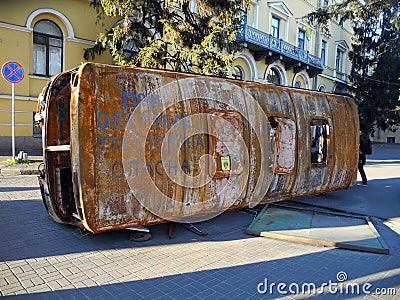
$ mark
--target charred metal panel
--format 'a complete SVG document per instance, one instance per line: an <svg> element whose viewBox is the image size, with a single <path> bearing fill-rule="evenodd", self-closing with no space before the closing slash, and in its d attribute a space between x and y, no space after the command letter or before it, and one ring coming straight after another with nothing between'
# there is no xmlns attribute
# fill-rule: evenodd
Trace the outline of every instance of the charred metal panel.
<svg viewBox="0 0 400 300"><path fill-rule="evenodd" d="M284 118L275 118L275 121L279 124L276 129L276 143L275 148L274 169L275 174L289 174L293 171L295 167L296 157L296 127L294 121Z"/></svg>
<svg viewBox="0 0 400 300"><path fill-rule="evenodd" d="M312 144L310 127L313 120L326 120L330 125L330 108L326 96L321 93L315 93L307 91L301 91L293 90L290 93L295 107L298 132L298 166L296 179L293 192L298 195L302 195L320 193L323 191L327 191L327 186L329 182L329 178L332 172L332 167L335 162L329 159L326 164L313 164L311 160L311 148ZM328 149L328 157L331 156L331 148L329 144Z"/></svg>
<svg viewBox="0 0 400 300"><path fill-rule="evenodd" d="M352 186L356 183L357 173L357 168L354 168L354 161L358 161L359 141L359 134L358 130L359 126L359 119L354 117L357 113L357 108L353 100L347 97L332 96L329 100L331 111L331 116L333 128L332 137L333 135L332 142L334 145L331 159L335 162L333 165L333 170L329 187L330 190L334 190L341 186Z"/></svg>
<svg viewBox="0 0 400 300"><path fill-rule="evenodd" d="M246 153L246 150L240 142L243 134L243 121L241 115L236 112L229 112L212 112L206 116L208 117L210 148L210 153L215 160L217 165L216 170L211 174L216 178L227 178L233 175L240 175L243 171L243 160L242 156ZM230 122L232 127L225 126L225 121ZM217 139L217 132L221 132L222 134ZM214 120L213 116L218 116L219 118Z"/></svg>
<svg viewBox="0 0 400 300"><path fill-rule="evenodd" d="M294 197L321 193L354 185L357 167L356 150L358 146L358 118L353 99L316 92L296 90L288 88L262 84L225 80L216 78L137 68L120 67L87 63L74 71L64 73L55 79L47 90L46 143L46 177L53 204L63 222L80 225L95 233L135 226L156 224L168 220L193 222L216 215L227 209L238 209L264 202L277 201ZM314 122L325 122L325 161L313 163L311 137L316 133ZM63 119L64 111L69 111L68 117Z"/></svg>
<svg viewBox="0 0 400 300"><path fill-rule="evenodd" d="M71 177L71 158L69 149L70 145L70 106L71 92L70 87L71 71L57 75L49 84L40 97L39 113L45 117L43 124L45 135L44 133L43 145L45 168L44 180L47 182L47 186L43 185L43 190L48 190L48 195L45 204L52 213L57 222L60 220L65 223L72 224L79 223L71 215L76 212L76 208Z"/></svg>
<svg viewBox="0 0 400 300"><path fill-rule="evenodd" d="M297 130L296 125L291 126L291 132L284 129L288 129L285 124L289 123L294 123L294 106L288 90L281 87L270 85L266 89L264 84L258 88L252 87L249 91L260 104L269 120L270 129L264 132L265 137L270 139L270 147L266 149L266 144L264 143L265 150L268 150L270 173L271 175L269 179L267 196L269 200L280 199L291 196L291 190L295 180L297 164ZM285 135L290 133L291 138L289 144L291 149L294 150L296 155L289 157L281 152L287 147L283 146L288 141ZM291 165L291 171L284 171L279 165L279 161L285 161ZM285 131L284 135L281 134Z"/></svg>
<svg viewBox="0 0 400 300"><path fill-rule="evenodd" d="M237 106L242 106L244 114L247 114L245 97L239 88L235 91L222 80L198 80L184 84L179 83L174 73L152 71L117 67L87 65L80 70L79 83L73 92L72 111L73 119L72 126L73 138L71 149L74 163L73 170L79 180L79 194L86 226L95 232L138 225L145 225L165 221L147 210L134 196L138 194L137 190L132 191L127 182L127 177L134 177L135 185L146 186L145 175L149 174L156 187L173 200L172 205L162 208L161 215L168 214L171 218L178 219L215 213L232 206L244 207L247 203L243 200L246 193L246 182L242 183L243 179L234 176L241 173L238 156L243 154L241 148L235 152L235 141L231 139L234 134L229 130L222 133L227 139L221 139L225 143L229 142L234 153L229 153L233 170L223 170L221 164L214 180L199 188L185 187L172 181L167 175L167 171L174 173L182 170L191 176L195 176L201 155L211 152L217 160L223 159L218 154L219 149L209 149L208 135L201 134L190 136L184 141L183 147L178 148L181 157L179 161L162 161L160 144L176 120L180 120L187 116L214 111L227 116L228 123L241 134L243 124L239 113L226 113L229 109L226 103L208 99L237 99ZM122 152L125 129L141 136L144 131L133 128L142 124L129 124L129 117L141 101L147 101L148 109L152 106L162 106L162 113L155 118L149 130L128 149L133 156L135 151L143 151L146 161L146 169L142 169L135 160L122 163ZM158 196L150 189L145 192L150 206L157 206ZM174 83L180 92L175 89L163 89L162 96L153 92ZM190 94L198 95L198 99L189 99L183 95L191 88ZM206 128L210 125L223 131L218 122L214 124L210 123L201 125ZM223 173L230 174L230 179L220 178ZM257 113L250 116L257 123ZM252 168L256 169L257 160L253 160ZM144 148L137 144L145 139ZM142 118L153 118L150 112ZM166 100L172 101L173 106L167 106ZM189 123L186 130L193 126ZM181 97L190 101L181 101Z"/></svg>
<svg viewBox="0 0 400 300"><path fill-rule="evenodd" d="M69 151L46 151L45 160L46 158L46 163L49 167L47 169L47 179L49 183L52 201L53 205L57 208L57 211L61 219L68 220L72 213L76 212L74 199L72 189L71 171L70 162L70 155Z"/></svg>
<svg viewBox="0 0 400 300"><path fill-rule="evenodd" d="M45 142L46 146L70 145L70 98L71 92L70 87L71 73L67 72L59 75L51 81L47 95L48 102L46 115L50 117L47 120L47 129L45 137ZM51 125L48 124L50 120Z"/></svg>

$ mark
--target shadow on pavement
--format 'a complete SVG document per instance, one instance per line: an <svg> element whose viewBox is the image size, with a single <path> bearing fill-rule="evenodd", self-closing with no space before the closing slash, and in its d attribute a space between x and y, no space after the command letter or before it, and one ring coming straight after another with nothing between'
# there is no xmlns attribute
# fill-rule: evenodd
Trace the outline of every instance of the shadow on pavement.
<svg viewBox="0 0 400 300"><path fill-rule="evenodd" d="M127 240L131 231L125 230L115 231L98 234L82 234L82 230L75 227L54 222L47 213L41 200L13 200L11 201L0 201L0 217L4 230L0 230L0 261L18 260L31 258L35 258L89 251L95 251L111 249L148 247L155 245L164 245L180 243L189 243L197 241L212 241L220 239L222 235L234 232L238 239L249 239L253 237L243 232L253 219L254 215L240 211L227 212L209 221L195 224L203 231L207 232L209 236L202 237L188 231L178 224L176 228L176 238L172 239L168 238L168 224L155 225L150 227L153 238L145 242L134 242Z"/></svg>
<svg viewBox="0 0 400 300"><path fill-rule="evenodd" d="M393 165L400 165L400 160L396 160L382 159L369 159L367 162L367 166L377 166L384 165L388 166Z"/></svg>
<svg viewBox="0 0 400 300"><path fill-rule="evenodd" d="M137 279L126 282L76 289L58 290L53 292L37 293L26 295L17 295L18 299L83 299L87 298L114 299L184 299L192 297L191 299L244 299L253 298L274 299L289 296L294 291L298 291L306 296L314 293L317 299L347 298L365 295L364 291L373 293L378 288L389 288L398 287L399 281L399 275L383 276L388 270L400 268L400 261L396 258L390 268L386 267L379 263L379 255L362 253L348 252L344 255L343 250L331 250L279 259L223 268L214 268L210 265L210 270L204 270L148 279ZM330 295L326 284L339 283ZM340 274L348 279L340 283L338 278ZM325 295L322 291L325 284ZM360 283L356 285L358 278Z"/></svg>
<svg viewBox="0 0 400 300"><path fill-rule="evenodd" d="M357 185L347 190L342 190L318 196L295 198L296 201L303 203L322 206L328 208L338 209L346 212L355 213L384 219L389 219L400 218L400 178L389 178L385 179L374 179L368 181L368 186Z"/></svg>
<svg viewBox="0 0 400 300"><path fill-rule="evenodd" d="M36 191L40 189L37 187L2 187L0 190L2 192L12 192L29 191Z"/></svg>
<svg viewBox="0 0 400 300"><path fill-rule="evenodd" d="M0 261L17 260L68 254L72 253L127 248L136 248L172 244L228 240L250 239L255 237L248 235L244 232L253 220L254 215L241 211L229 211L213 219L195 225L203 231L207 232L209 236L202 237L186 230L182 226L176 225L177 236L173 239L168 238L168 224L161 224L150 227L153 237L150 241L136 243L128 240L129 231L125 230L107 232L95 235L91 234L82 235L80 230L76 227L55 223L48 215L41 200L13 200L11 201L0 201L0 216L5 230L0 230ZM349 190L340 191L313 197L298 198L294 200L304 203L336 208L345 211L369 215L368 212L377 212L373 216L380 216L381 209L385 214L385 218L400 217L400 202L398 207L381 208L385 205L382 191L394 184L393 179L387 180L373 180L368 187L357 186ZM377 189L376 193L382 198L377 201L370 201L371 189ZM392 252L393 242L385 240L383 235L384 240ZM0 187L0 191L5 189Z"/></svg>

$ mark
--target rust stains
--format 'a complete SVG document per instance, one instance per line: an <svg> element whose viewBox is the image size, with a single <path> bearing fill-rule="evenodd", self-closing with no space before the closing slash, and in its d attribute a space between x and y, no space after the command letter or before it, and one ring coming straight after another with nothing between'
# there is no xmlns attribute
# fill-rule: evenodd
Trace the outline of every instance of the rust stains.
<svg viewBox="0 0 400 300"><path fill-rule="evenodd" d="M131 227L156 224L167 221L195 221L214 216L227 209L235 209L307 195L313 195L350 187L356 183L358 136L358 116L354 100L348 97L250 82L237 81L163 71L88 63L55 77L43 91L38 108L44 127L45 172L40 182L47 207L57 221L84 227L94 233Z"/></svg>

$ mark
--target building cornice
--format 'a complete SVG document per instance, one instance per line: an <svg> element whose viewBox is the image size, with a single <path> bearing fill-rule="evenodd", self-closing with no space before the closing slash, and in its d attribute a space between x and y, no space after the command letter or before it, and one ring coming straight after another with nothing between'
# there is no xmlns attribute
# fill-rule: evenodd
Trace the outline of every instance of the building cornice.
<svg viewBox="0 0 400 300"><path fill-rule="evenodd" d="M26 27L13 24L6 23L4 22L0 22L0 28L3 28L17 31L30 33L34 31L33 30L32 28L28 28ZM67 41L79 43L88 45L92 46L95 45L95 41L79 38L71 36L67 36Z"/></svg>
<svg viewBox="0 0 400 300"><path fill-rule="evenodd" d="M71 42L75 42L88 45L93 46L95 45L95 42L94 41L78 38L72 37L74 38L67 38L67 40Z"/></svg>
<svg viewBox="0 0 400 300"><path fill-rule="evenodd" d="M335 42L337 46L337 47L341 48L346 51L349 50L349 47L346 41L344 40L340 40Z"/></svg>
<svg viewBox="0 0 400 300"><path fill-rule="evenodd" d="M29 33L33 31L33 29L29 28L27 28L23 26L16 25L2 22L0 22L0 28L4 28L14 30L25 32L29 32Z"/></svg>
<svg viewBox="0 0 400 300"><path fill-rule="evenodd" d="M30 101L37 101L37 97L27 96L15 95L15 100ZM12 99L12 95L10 94L0 94L0 99Z"/></svg>
<svg viewBox="0 0 400 300"><path fill-rule="evenodd" d="M296 19L296 23L299 24L305 28L308 26L312 31L315 31L315 27L312 25L311 25L307 22L301 17L297 18Z"/></svg>
<svg viewBox="0 0 400 300"><path fill-rule="evenodd" d="M332 81L341 83L346 85L350 85L349 84L348 82L332 76L321 73L322 74L319 74L317 75L327 79L332 80Z"/></svg>
<svg viewBox="0 0 400 300"><path fill-rule="evenodd" d="M288 18L293 16L293 14L286 5L283 1L278 1L274 2L269 2L268 5L271 9L274 9L279 12L286 16Z"/></svg>

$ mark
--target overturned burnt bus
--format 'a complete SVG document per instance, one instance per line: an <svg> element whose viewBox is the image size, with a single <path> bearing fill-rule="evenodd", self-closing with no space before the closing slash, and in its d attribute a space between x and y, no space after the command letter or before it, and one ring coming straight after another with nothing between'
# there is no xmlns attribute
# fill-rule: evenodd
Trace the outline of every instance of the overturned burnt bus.
<svg viewBox="0 0 400 300"><path fill-rule="evenodd" d="M231 80L165 71L88 63L57 75L47 85L39 97L37 119L43 131L44 168L39 179L44 204L51 217L58 222L82 227L94 233L156 224L168 221L181 222L198 222L213 217L226 210L237 209L308 195L314 195L351 187L356 181L358 159L359 129L357 110L353 99L349 97L260 83Z"/></svg>

